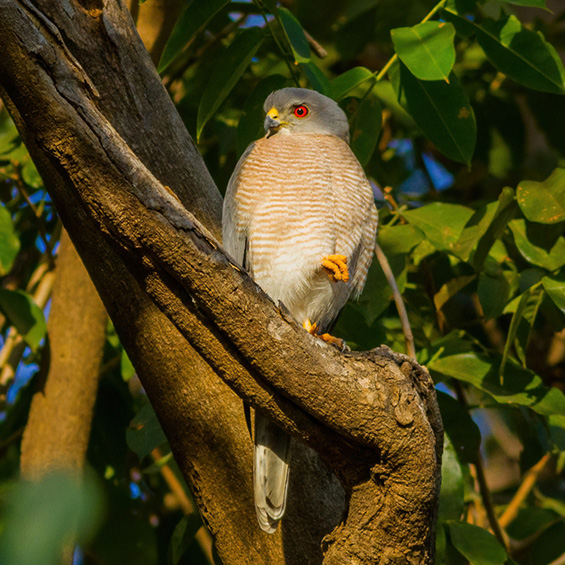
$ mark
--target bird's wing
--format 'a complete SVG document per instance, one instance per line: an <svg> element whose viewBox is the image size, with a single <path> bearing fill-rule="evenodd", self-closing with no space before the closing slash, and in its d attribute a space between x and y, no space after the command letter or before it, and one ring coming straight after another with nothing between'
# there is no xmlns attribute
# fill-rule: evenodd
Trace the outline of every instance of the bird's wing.
<svg viewBox="0 0 565 565"><path fill-rule="evenodd" d="M236 196L239 187L241 168L255 147L255 143L251 143L247 148L240 158L230 178L224 199L222 220L223 242L223 247L232 258L245 269L249 270L247 255L248 242L246 229L242 228L241 213L238 207Z"/></svg>

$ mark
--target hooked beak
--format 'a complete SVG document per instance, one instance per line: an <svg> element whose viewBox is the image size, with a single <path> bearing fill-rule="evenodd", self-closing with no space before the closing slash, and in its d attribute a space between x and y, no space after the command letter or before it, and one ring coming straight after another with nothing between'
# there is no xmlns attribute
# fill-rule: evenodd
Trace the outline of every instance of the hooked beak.
<svg viewBox="0 0 565 565"><path fill-rule="evenodd" d="M284 126L288 124L288 122L280 121L278 112L274 106L267 113L264 123L264 128L268 138L276 133Z"/></svg>

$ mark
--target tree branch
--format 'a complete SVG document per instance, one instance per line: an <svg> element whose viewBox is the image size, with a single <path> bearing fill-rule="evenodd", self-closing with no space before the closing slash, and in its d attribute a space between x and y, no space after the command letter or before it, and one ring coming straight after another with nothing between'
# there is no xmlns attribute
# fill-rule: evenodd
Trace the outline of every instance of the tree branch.
<svg viewBox="0 0 565 565"><path fill-rule="evenodd" d="M95 85L42 14L40 19L25 1L0 0L0 15L7 31L0 32L0 48L7 56L0 63L0 80L21 117L25 115L24 129L32 130L41 173L50 176L54 170L60 179L49 186L53 199L98 285L111 316L124 324L104 277L98 272L73 216L78 208L90 224L89 229L103 234L120 272L135 280L169 321L178 331L208 365L243 399L269 416L290 433L316 449L338 474L350 501L345 523L328 538L324 563L363 563L402 559L415 563L432 563L442 447L442 430L433 385L426 370L385 348L364 354L342 354L312 337L291 318L282 305L276 305L221 250L211 231L193 215L185 210L136 155L136 151L102 112ZM163 396L164 381L139 373L168 435L175 455L192 488L197 486L185 448L162 403L175 412L175 424L183 420L176 404ZM195 213L208 194L200 179L192 178L182 188L198 199L189 203ZM120 335L137 368L143 356L124 329ZM205 517L216 520L209 501L196 496ZM145 320L149 337L158 338L155 322ZM109 4L101 15L107 28L113 13ZM220 536L227 524L216 521L211 533ZM174 140L167 144L171 162L177 160ZM135 319L135 304L130 301L124 309ZM202 170L201 160L194 152L190 158ZM217 222L209 223L217 234Z"/></svg>

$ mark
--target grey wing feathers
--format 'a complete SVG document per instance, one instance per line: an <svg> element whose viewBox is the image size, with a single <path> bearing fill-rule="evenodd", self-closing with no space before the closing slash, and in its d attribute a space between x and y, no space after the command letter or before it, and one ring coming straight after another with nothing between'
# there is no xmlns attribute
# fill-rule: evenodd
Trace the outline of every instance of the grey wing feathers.
<svg viewBox="0 0 565 565"><path fill-rule="evenodd" d="M247 148L240 158L230 178L224 199L222 220L223 236L223 247L231 257L233 259L244 268L248 270L248 266L244 264L247 246L247 237L238 227L236 218L238 211L236 208L236 201L234 197L238 187L240 171L243 164L253 149L255 144L251 143Z"/></svg>

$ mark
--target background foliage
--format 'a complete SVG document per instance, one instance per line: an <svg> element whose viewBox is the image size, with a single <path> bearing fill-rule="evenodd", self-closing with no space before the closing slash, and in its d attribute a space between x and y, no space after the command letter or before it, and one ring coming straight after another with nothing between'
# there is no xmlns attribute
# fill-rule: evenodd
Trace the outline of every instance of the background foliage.
<svg viewBox="0 0 565 565"><path fill-rule="evenodd" d="M292 85L311 87L339 101L350 119L352 148L367 171L380 204L379 244L387 256L403 296L413 330L419 362L428 366L436 382L447 435L437 545L439 563L548 565L565 562L565 480L565 146L565 72L562 61L565 50L565 12L559 0L516 0L508 1L442 0L439 4L410 0L308 0L192 1L181 14L159 64L160 73L220 189L224 190L235 163L249 142L262 135L262 103L271 90ZM185 493L165 440L117 338L110 326L89 452L92 474L81 490L61 476L40 488L15 483L18 472L19 444L45 343L49 282L61 227L41 180L5 111L0 114L0 303L2 330L0 427L3 563L55 563L58 546L73 527L80 533L76 561L112 563L209 563L200 518ZM401 352L405 349L404 336L388 282L375 260L362 298L346 307L333 333L345 338L353 349L369 349L384 343ZM57 518L44 520L45 507Z"/></svg>

